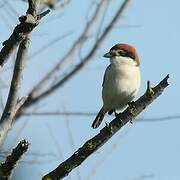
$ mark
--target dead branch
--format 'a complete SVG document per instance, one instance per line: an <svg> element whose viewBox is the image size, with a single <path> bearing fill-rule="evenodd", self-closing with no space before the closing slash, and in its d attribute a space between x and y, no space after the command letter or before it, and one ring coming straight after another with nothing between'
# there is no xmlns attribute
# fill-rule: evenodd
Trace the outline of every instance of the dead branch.
<svg viewBox="0 0 180 180"><path fill-rule="evenodd" d="M108 124L102 129L100 131L97 135L92 138L84 143L84 145L77 150L73 155L63 162L55 169L43 177L42 180L58 180L68 175L73 169L77 167L83 162L92 154L96 151L103 145L118 131L126 124L133 119L139 114L161 94L168 85L169 85L167 81L169 77L169 75L167 75L158 85L153 88L150 87L148 82L148 84L147 89L144 95L140 97L140 98L127 108Z"/></svg>
<svg viewBox="0 0 180 180"><path fill-rule="evenodd" d="M29 45L28 38L26 38L20 43L19 48L17 54L14 70L10 88L6 104L0 120L0 144L1 144L9 129L11 128L12 122L15 116L18 111L22 106L26 100L27 98L28 97L22 98L18 103L17 101L18 95L18 91L21 83L22 73L24 66L25 61L28 47Z"/></svg>
<svg viewBox="0 0 180 180"><path fill-rule="evenodd" d="M14 50L20 43L21 41L25 39L30 32L39 24L41 18L49 13L49 10L37 15L36 12L37 7L36 0L28 0L29 4L29 6L25 16L23 16L19 17L19 19L20 23L15 27L13 32L9 38L9 39L3 42L3 47L0 52L0 66L3 66L6 61L10 55Z"/></svg>
<svg viewBox="0 0 180 180"><path fill-rule="evenodd" d="M12 150L12 152L8 157L7 155L6 159L4 163L1 163L0 168L0 179L3 180L10 180L11 177L14 169L17 163L21 157L27 150L29 146L29 144L26 140L22 140L17 146L16 148Z"/></svg>

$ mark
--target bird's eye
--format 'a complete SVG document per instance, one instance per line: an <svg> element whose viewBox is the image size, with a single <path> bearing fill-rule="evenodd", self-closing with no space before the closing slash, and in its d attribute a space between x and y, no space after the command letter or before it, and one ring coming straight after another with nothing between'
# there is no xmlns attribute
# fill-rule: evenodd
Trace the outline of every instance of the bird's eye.
<svg viewBox="0 0 180 180"><path fill-rule="evenodd" d="M122 56L126 57L127 55L127 51L126 51L122 49L113 49L109 51L110 54L114 56Z"/></svg>
<svg viewBox="0 0 180 180"><path fill-rule="evenodd" d="M124 56L126 53L124 50L120 49L116 51L116 55L120 56Z"/></svg>

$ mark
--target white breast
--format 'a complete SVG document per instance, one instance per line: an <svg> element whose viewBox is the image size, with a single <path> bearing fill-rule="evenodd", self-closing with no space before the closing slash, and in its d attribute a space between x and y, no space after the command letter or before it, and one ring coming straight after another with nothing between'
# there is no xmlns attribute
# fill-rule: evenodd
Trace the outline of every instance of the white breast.
<svg viewBox="0 0 180 180"><path fill-rule="evenodd" d="M137 93L139 89L140 83L140 72L139 67L134 64L135 62L129 58L128 59L123 57L122 59L117 61L117 59L113 60L111 60L111 65L106 68L105 75L103 85L102 95L104 106L107 112L108 111L112 109L120 109L124 108L127 104L129 101L130 103Z"/></svg>

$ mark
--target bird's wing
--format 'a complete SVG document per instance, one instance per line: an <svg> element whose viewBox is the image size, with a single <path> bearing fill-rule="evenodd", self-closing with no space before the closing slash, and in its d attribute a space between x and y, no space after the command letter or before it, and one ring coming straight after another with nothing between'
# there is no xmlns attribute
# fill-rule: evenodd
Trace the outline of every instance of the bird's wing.
<svg viewBox="0 0 180 180"><path fill-rule="evenodd" d="M111 65L109 65L106 69L103 79L102 88L104 85L104 83L106 79L107 73L106 73L109 69Z"/></svg>

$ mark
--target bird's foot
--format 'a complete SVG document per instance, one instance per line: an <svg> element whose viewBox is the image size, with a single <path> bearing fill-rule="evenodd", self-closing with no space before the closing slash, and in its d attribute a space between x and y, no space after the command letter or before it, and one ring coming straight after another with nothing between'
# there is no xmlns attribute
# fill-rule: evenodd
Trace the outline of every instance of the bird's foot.
<svg viewBox="0 0 180 180"><path fill-rule="evenodd" d="M113 109L109 111L108 114L109 115L111 115L114 111L114 109Z"/></svg>
<svg viewBox="0 0 180 180"><path fill-rule="evenodd" d="M131 125L132 123L133 125L133 120L132 119L129 121Z"/></svg>
<svg viewBox="0 0 180 180"><path fill-rule="evenodd" d="M128 103L128 106L133 109L137 108L136 107L136 103L133 101L132 101Z"/></svg>
<svg viewBox="0 0 180 180"><path fill-rule="evenodd" d="M105 122L105 126L109 128L109 123L107 122Z"/></svg>
<svg viewBox="0 0 180 180"><path fill-rule="evenodd" d="M114 110L114 113L115 117L118 117L119 114Z"/></svg>

